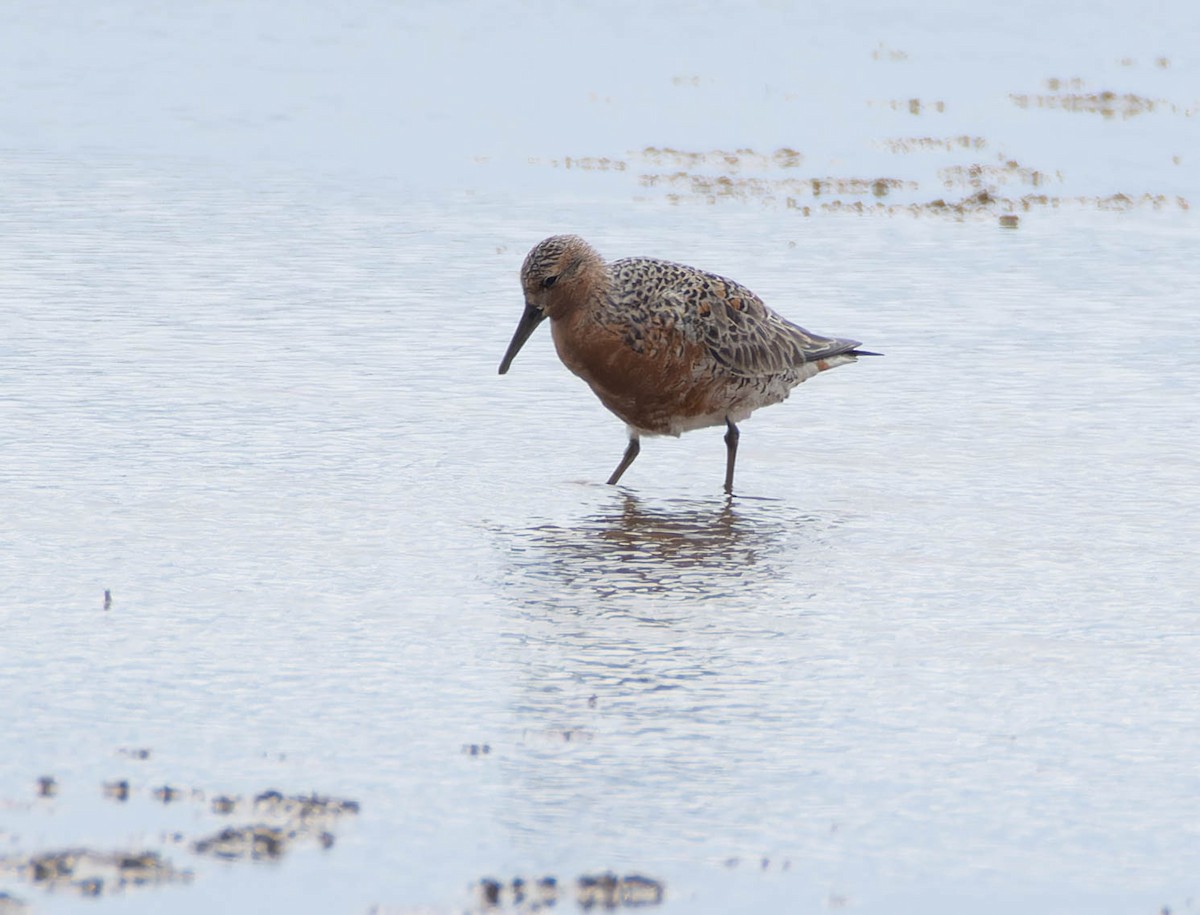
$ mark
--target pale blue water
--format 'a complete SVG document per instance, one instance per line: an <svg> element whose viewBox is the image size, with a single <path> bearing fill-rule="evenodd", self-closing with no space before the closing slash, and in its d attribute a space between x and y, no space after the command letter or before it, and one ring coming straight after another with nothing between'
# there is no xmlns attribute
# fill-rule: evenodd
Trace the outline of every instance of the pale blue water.
<svg viewBox="0 0 1200 915"><path fill-rule="evenodd" d="M1048 10L1034 8L678 5L670 7L289 6L265 3L190 10L129 4L11 9L0 37L0 188L0 736L0 856L79 846L160 849L195 881L96 900L46 893L0 868L0 886L42 911L463 911L478 878L640 871L667 883L666 911L1187 912L1197 894L1198 608L1196 259L1197 145L1195 8ZM558 362L543 330L501 379L495 369L521 310L517 268L530 245L554 231L579 231L608 256L659 255L732 275L811 330L854 337L888 355L825 374L743 425L736 499L724 500L721 430L647 442L620 489L601 485L624 449L624 430ZM1012 161L1056 177L1040 188L994 184L997 193L1060 195L1003 231L996 216L829 215L803 186L713 197L648 184L652 174L917 181L879 203L956 199L938 168ZM163 809L148 794L165 782L210 793L323 792L362 803L329 851L301 845L277 865L220 864L169 837L201 838L224 824L198 800ZM1044 93L1050 76L1161 101L1153 112L1125 118L1014 106L1009 93ZM652 161L645 148L772 152L786 145L805 157L795 168L708 156L696 167ZM982 150L888 152L885 138L981 136ZM100 783L125 776L135 791L125 806L101 797ZM1128 213L1074 198L1134 197ZM52 773L59 797L36 799L34 780ZM911 97L946 107L908 114Z"/></svg>

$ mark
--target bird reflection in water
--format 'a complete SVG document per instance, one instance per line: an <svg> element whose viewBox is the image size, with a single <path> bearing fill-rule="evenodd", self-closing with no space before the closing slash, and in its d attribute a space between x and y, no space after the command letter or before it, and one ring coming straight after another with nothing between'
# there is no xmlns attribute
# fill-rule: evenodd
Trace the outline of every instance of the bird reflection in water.
<svg viewBox="0 0 1200 915"><path fill-rule="evenodd" d="M660 599L695 600L747 595L772 578L772 564L790 535L817 520L792 513L783 503L738 500L674 501L651 506L623 491L618 504L568 527L552 524L540 525L522 532L525 543L514 552L520 572L530 577L549 578L576 594L582 589L603 598L625 595L656 595Z"/></svg>

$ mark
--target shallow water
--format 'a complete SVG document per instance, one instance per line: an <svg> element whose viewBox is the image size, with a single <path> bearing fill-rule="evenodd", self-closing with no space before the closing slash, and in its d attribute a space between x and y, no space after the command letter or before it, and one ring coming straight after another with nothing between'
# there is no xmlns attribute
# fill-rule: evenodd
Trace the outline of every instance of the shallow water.
<svg viewBox="0 0 1200 915"><path fill-rule="evenodd" d="M1041 11L1037 35L996 11L691 7L589 11L400 11L369 3L293 12L266 2L217 14L112 7L104 16L26 9L7 30L0 221L0 485L0 734L0 886L41 911L463 911L481 877L643 873L666 883L665 911L1156 911L1194 907L1199 699L1196 650L1197 241L1195 10L1096 9L1088 19ZM570 229L610 256L663 255L739 278L793 320L888 354L820 376L742 426L737 496L724 499L721 429L649 441L619 488L601 485L624 450L624 430L562 366L540 330L504 378L495 369L521 310L516 271L533 242ZM209 800L271 789L358 800L329 850L302 843L275 864L225 863L195 855L190 843L223 827ZM159 850L194 880L87 900L34 887L10 866L23 854L77 847ZM1048 92L1049 77L1158 102L1136 116L1017 105L1009 94ZM946 186L941 167L987 164L993 202L945 213L978 189ZM982 137L985 145L893 153L884 139ZM164 807L150 793L162 784L203 792ZM102 796L102 782L129 779L127 803ZM608 67L610 55L631 46L638 66ZM37 798L36 779L54 776L58 796ZM1061 177L1032 186L1022 167ZM655 55L668 26L684 38Z"/></svg>

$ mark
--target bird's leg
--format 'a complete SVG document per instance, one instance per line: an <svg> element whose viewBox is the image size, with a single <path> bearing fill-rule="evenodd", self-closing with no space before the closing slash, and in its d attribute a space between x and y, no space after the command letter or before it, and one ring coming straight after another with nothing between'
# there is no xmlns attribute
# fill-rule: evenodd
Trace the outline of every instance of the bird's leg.
<svg viewBox="0 0 1200 915"><path fill-rule="evenodd" d="M740 434L735 424L726 418L727 432L724 438L727 449L727 459L724 489L726 493L732 494L733 479L738 442Z"/></svg>
<svg viewBox="0 0 1200 915"><path fill-rule="evenodd" d="M613 485L617 483L622 475L633 462L639 453L640 449L639 437L635 435L631 435L629 444L620 463L607 481L607 485Z"/></svg>

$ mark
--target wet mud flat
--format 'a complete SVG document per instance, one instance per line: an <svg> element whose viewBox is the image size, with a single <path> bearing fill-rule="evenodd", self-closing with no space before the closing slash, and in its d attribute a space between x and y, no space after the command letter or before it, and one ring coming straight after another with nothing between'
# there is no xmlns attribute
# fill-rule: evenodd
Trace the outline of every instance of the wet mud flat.
<svg viewBox="0 0 1200 915"><path fill-rule="evenodd" d="M89 898L118 895L151 887L189 884L198 878L196 860L206 858L229 862L278 860L299 845L332 849L338 828L361 811L357 801L315 794L286 794L272 788L248 797L168 784L140 785L123 778L100 783L98 793L115 805L140 804L160 807L186 805L192 808L202 826L195 833L161 832L156 840L137 847L92 847L83 845L12 851L0 857L0 913L26 911L36 897L18 894L17 887ZM39 804L51 815L63 787L55 777L46 775L34 780L33 801L6 799L3 806L11 809L35 809ZM130 759L148 759L149 750L121 751ZM9 843L20 850L21 837L13 834Z"/></svg>
<svg viewBox="0 0 1200 915"><path fill-rule="evenodd" d="M273 788L248 796L169 784L140 784L126 777L99 783L98 795L115 805L143 804L153 810L186 805L207 826L190 833L163 831L155 842L118 848L80 845L13 851L0 857L0 915L36 912L38 892L72 895L82 899L118 896L154 887L187 886L203 878L203 859L227 862L273 862L300 846L334 849L339 828L361 812L358 801L315 794L286 794ZM666 887L663 881L644 875L597 871L566 880L553 876L478 879L471 887L463 912L534 912L568 908L603 911L654 907L666 901ZM5 809L43 810L52 815L65 787L54 775L34 778L29 799L4 799ZM121 750L118 755L137 761L151 758L149 749ZM463 754L479 756L490 754L489 745L464 745ZM21 836L10 835L10 843L20 849ZM375 907L372 912L387 913L387 907Z"/></svg>
<svg viewBox="0 0 1200 915"><path fill-rule="evenodd" d="M534 167L626 174L637 183L636 200L664 200L672 205L737 203L784 208L803 216L840 215L949 218L957 221L991 219L1003 228L1018 228L1022 215L1042 210L1079 209L1122 213L1132 210L1187 211L1191 204L1187 198L1158 187L1108 187L1068 193L1077 160L1028 164L1008 151L1019 138L955 132L955 104L940 99L914 98L862 99L868 112L911 121L915 129L902 134L878 137L869 145L897 159L896 171L840 174L827 172L796 142L770 151L744 146L718 149L694 149L652 145L617 156L570 156L529 159ZM1118 126L1134 118L1194 119L1200 107L1182 92L1178 98L1154 97L1079 77L1043 77L1035 91L1012 89L1006 101L1029 118L1095 117ZM885 47L872 52L872 59L886 66L907 66L910 54ZM1178 167L1183 160L1183 150L1164 148L1153 153ZM1170 60L1162 56L1149 65L1160 71L1170 71ZM1137 68L1135 59L1123 58L1121 68Z"/></svg>

